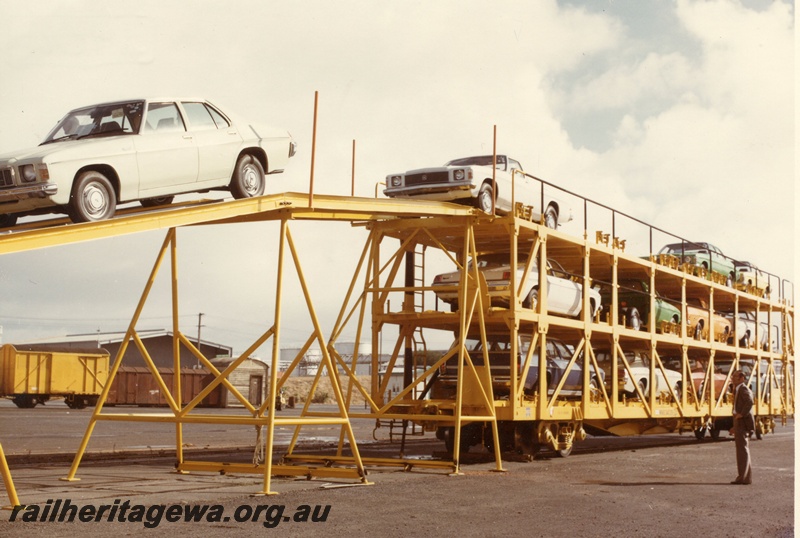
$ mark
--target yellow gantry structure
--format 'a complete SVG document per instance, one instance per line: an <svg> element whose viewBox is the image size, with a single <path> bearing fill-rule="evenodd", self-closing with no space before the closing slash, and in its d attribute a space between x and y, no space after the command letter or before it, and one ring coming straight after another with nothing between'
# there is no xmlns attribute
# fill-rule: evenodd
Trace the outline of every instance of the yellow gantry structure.
<svg viewBox="0 0 800 538"><path fill-rule="evenodd" d="M794 413L794 299L774 292L771 296L726 284L669 258L625 253L625 240L596 229L579 237L545 227L520 216L490 216L467 207L444 203L286 193L243 200L189 205L155 213L133 214L105 222L15 231L0 238L0 254L166 228L165 239L66 480L74 480L97 421L155 421L175 424L177 471L251 472L264 475L262 494L272 494L271 477L289 475L349 478L367 485L367 465L441 468L459 474L461 452L480 442L492 451L499 472L504 451L533 452L543 445L565 454L588 432L618 435L715 430L716 421L732 414L726 390L733 369L747 365L754 385L759 431L767 433ZM250 347L221 372L179 330L178 232L183 226L276 221L279 240L274 319ZM347 289L338 317L326 332L318 316L291 230L294 221L349 222L366 237L354 274L341 277L342 289ZM135 328L164 261L171 270L175 368L179 368L179 347L182 342L216 378L194 400L184 404L170 395L181 394L179 375L167 388ZM182 452L184 424L240 424L264 432L264 462L247 465L228 462L186 461ZM354 420L397 421L437 433L445 442L449 456L439 459L361 457L352 426ZM102 407L128 345L136 345L169 402L169 412L157 415L109 413ZM313 331L287 370L278 375L285 271L293 269L301 288ZM582 314L577 319L549 313L547 293L540 293L532 308L525 304L530 274L541 290L548 290L547 262L556 258L573 281L582 285ZM276 417L275 396L314 344L322 351L322 364L299 417ZM273 352L266 403L256 408L227 381L231 372L260 346L270 344ZM718 334L712 321L716 312L751 313L765 321L770 333L767 346L744 344L734 322L732 334ZM452 291L458 296L456 308L428 308L433 288L423 269L433 256L461 275ZM619 300L619 282L632 280L647 283L650 318L642 320L645 331L627 327ZM572 355L562 369L581 373L579 395L566 390L567 374L549 386L547 376L539 375L535 387L525 386L529 371L550 372L548 350L554 340L565 343ZM707 306L707 330L696 332L685 323L656 323L656 303L669 296L686 320L689 305L699 302ZM300 453L302 428L315 425L338 426L341 438L335 453L323 456ZM197 405L221 383L241 402L248 414L213 415L198 412ZM475 261L488 254L506 255L512 269L504 286L490 286ZM630 354L643 351L650 359L646 383L632 392L621 390L622 377L634 377ZM387 373L404 364L405 388L396 394L388 389L389 375L380 376L381 343L393 338ZM336 411L322 414L309 405L322 375L329 375L337 404ZM294 427L294 436L280 463L274 463L273 444L276 427ZM373 359L369 385L361 382L355 371L362 339ZM425 349L425 334L447 335L453 344L442 356L434 356ZM590 289L602 285L610 290L601 311L592 317ZM644 390L667 378L667 365L680 371L681 382L665 391ZM343 334L356 335L352 363L336 351ZM488 348L495 339L508 343L506 364L499 364ZM349 404L356 391L366 399L366 408L356 410ZM481 341L482 352L468 349L467 339Z"/></svg>

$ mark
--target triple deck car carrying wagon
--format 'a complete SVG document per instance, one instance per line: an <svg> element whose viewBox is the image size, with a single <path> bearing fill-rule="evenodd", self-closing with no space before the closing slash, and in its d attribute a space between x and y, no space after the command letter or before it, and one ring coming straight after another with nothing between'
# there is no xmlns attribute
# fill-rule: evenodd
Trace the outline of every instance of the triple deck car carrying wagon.
<svg viewBox="0 0 800 538"><path fill-rule="evenodd" d="M683 260L654 254L652 235L647 252L633 252L612 221L610 232L596 229L584 219L581 236L529 221L525 209L506 216L488 215L472 208L443 203L285 193L257 198L180 208L153 215L144 214L66 228L15 232L0 239L0 253L162 228L169 228L123 343L145 349L136 327L164 259L171 261L175 347L183 343L217 378L186 405L168 398L169 413L141 415L106 413L102 393L67 479L72 481L97 421L151 421L177 424L177 470L264 473L263 493L269 493L272 475L354 478L366 483L365 463L446 468L457 474L462 451L481 443L491 450L499 470L505 452L532 453L545 446L565 456L586 433L620 435L687 431L699 436L716 435L732 414L727 388L733 369L746 369L756 399L755 410L761 435L794 414L794 308L790 283L779 280L770 283L771 294L728 283ZM217 370L178 328L177 230L190 225L258 222L279 224L279 245L268 247L276 262L275 319L245 352L223 370ZM310 345L318 343L323 355L318 375L330 375L337 407L326 413L312 407L314 383L299 416L276 418L272 401L256 407L235 391L250 415L210 415L193 411L221 383L231 390L227 377L250 353L272 340L272 359L268 393L278 394ZM362 253L333 327L324 331L301 267L300 247L290 232L297 221L339 223L366 237ZM260 465L184 460L181 426L195 423L233 423L257 428L264 458ZM350 422L361 419L382 423L393 421L439 435L451 456L436 460L404 457L362 459ZM278 377L284 269L293 264L314 329L291 365ZM548 259L558 260L564 278L581 286L579 316L558 315L548 309ZM454 287L458 306L449 309L430 300L436 290L426 269L434 252L461 276ZM333 455L302 454L298 442L305 426L341 428L341 439ZM647 311L636 324L620 300L623 282L643 281ZM509 269L506 283L489 282L478 266L482 255L507 256ZM295 434L280 464L273 464L273 441L276 427L295 427ZM351 361L370 348L373 372L368 385L362 384ZM390 394L378 371L392 371L402 364L405 389ZM442 357L432 357L426 348L426 338L433 334L447 335L452 345ZM656 320L656 303L668 299L679 313L676 320ZM757 321L753 340L741 339L740 314L752 314ZM705 307L704 331L688 326L689 308ZM733 317L729 332L720 332L712 321L722 314ZM366 398L366 410L350 408L350 397L356 390ZM776 338L763 347L758 332L762 320ZM593 289L606 290L601 310L591 307ZM527 288L532 267L543 268L532 275L539 287L535 295ZM345 333L350 354L337 353L337 342ZM388 364L378 364L382 349L391 349ZM329 273L326 294L341 276ZM646 375L634 357L647 355ZM550 349L557 340L562 354L557 361ZM660 379L676 381L660 389ZM165 381L158 376L158 385L167 392ZM222 274L220 286L231 283Z"/></svg>

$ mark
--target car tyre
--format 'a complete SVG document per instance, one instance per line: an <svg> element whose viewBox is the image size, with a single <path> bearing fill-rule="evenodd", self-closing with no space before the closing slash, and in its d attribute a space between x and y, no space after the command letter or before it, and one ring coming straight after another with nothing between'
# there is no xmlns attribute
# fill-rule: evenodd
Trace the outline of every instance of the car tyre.
<svg viewBox="0 0 800 538"><path fill-rule="evenodd" d="M632 330L637 331L641 331L641 319L637 308L631 308L628 313L629 321L628 319L629 326Z"/></svg>
<svg viewBox="0 0 800 538"><path fill-rule="evenodd" d="M6 228L15 226L17 222L17 216L12 214L0 214L0 228Z"/></svg>
<svg viewBox="0 0 800 538"><path fill-rule="evenodd" d="M235 199L241 199L264 195L265 187L265 175L263 166L256 158L251 155L242 155L237 162L233 178L230 185L230 191Z"/></svg>
<svg viewBox="0 0 800 538"><path fill-rule="evenodd" d="M141 207L150 208L159 206L170 205L173 201L175 196L163 196L159 197L148 198L140 200Z"/></svg>
<svg viewBox="0 0 800 538"><path fill-rule="evenodd" d="M551 205L549 205L546 210L544 214L544 225L548 228L553 229L557 229L558 223L558 213L556 209Z"/></svg>
<svg viewBox="0 0 800 538"><path fill-rule="evenodd" d="M488 214L492 214L492 209L494 197L494 192L491 184L487 182L482 185L477 195L476 204L477 208Z"/></svg>
<svg viewBox="0 0 800 538"><path fill-rule="evenodd" d="M87 171L80 175L74 185L69 207L69 217L75 223L103 221L114 216L116 208L116 194L110 182L105 175L96 171Z"/></svg>
<svg viewBox="0 0 800 538"><path fill-rule="evenodd" d="M522 306L529 309L536 310L538 306L538 293L539 291L537 287L532 288L524 301Z"/></svg>

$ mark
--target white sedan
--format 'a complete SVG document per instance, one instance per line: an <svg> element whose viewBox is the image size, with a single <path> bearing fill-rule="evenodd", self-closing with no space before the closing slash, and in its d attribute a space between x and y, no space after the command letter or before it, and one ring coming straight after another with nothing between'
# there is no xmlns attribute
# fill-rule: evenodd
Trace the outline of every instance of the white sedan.
<svg viewBox="0 0 800 538"><path fill-rule="evenodd" d="M140 201L143 206L169 204L176 194L228 189L236 199L262 195L265 189L265 174L281 173L297 147L287 131L261 128L245 123L237 123L217 107L202 99L138 99L99 104L75 109L62 118L38 146L28 150L0 155L0 227L13 226L19 216L43 213L67 213L73 222L98 221L113 217L118 203Z"/></svg>
<svg viewBox="0 0 800 538"><path fill-rule="evenodd" d="M638 396L636 385L646 399L650 394L650 378L651 358L647 351L625 351L625 358L630 367L630 371L625 366L621 358L618 358L617 368L618 372L618 388L620 396L634 397ZM669 394L679 400L681 393L683 381L682 373L665 367L663 373L661 368L655 365L655 394ZM610 351L594 351L599 366L605 373L605 379L608 383L606 388L610 391L612 356Z"/></svg>
<svg viewBox="0 0 800 538"><path fill-rule="evenodd" d="M546 226L555 229L559 223L569 222L573 219L572 209L563 192L558 189L524 173L519 162L504 155L497 155L495 160L492 155L455 159L440 167L418 169L387 176L384 194L389 197L403 198L407 197L439 201L449 201L472 204L487 213L492 213L492 202L493 198L497 214L509 214L515 211L518 215L532 221L543 221ZM514 205L512 207L512 182ZM494 175L492 167L493 160L495 164Z"/></svg>
<svg viewBox="0 0 800 538"><path fill-rule="evenodd" d="M583 285L571 277L556 260L549 259L547 263L547 300L548 312L573 317L580 317L583 303ZM508 255L489 255L478 258L478 269L486 280L489 295L493 304L508 306L508 298L511 294L509 288L511 266L507 263ZM438 298L457 309L458 301L458 287L462 273L458 271L438 275L433 279L433 290ZM523 285L525 292L522 304L524 308L536 309L538 304L539 290L539 270L534 261ZM593 319L602 308L600 292L591 287L588 292L591 309L589 319ZM524 273L525 263L519 263L517 267L517 279L522 279ZM471 261L468 271L473 267Z"/></svg>

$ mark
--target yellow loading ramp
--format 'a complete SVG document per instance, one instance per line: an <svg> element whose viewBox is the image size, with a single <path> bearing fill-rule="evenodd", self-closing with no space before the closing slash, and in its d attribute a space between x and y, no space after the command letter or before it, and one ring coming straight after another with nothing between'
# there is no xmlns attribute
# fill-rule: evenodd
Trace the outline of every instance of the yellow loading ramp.
<svg viewBox="0 0 800 538"><path fill-rule="evenodd" d="M252 472L264 475L263 494L271 494L270 478L277 475L295 475L312 477L351 478L367 483L366 474L353 433L335 367L307 288L290 230L290 221L297 219L353 221L441 216L469 216L474 210L461 206L428 202L412 202L380 199L286 193L250 199L202 204L160 212L135 214L101 222L61 226L62 218L44 223L42 227L25 226L22 230L0 237L0 255L166 228L167 233L117 356L122 357L131 343L137 347L167 400L172 413L162 414L110 413L102 411L110 388L122 361L116 359L65 481L77 480L76 473L97 421L163 422L176 424L177 468L179 472L194 470L226 472ZM220 373L178 328L177 228L185 226L260 221L280 221L280 240L274 323L239 357ZM256 349L271 339L273 354L269 395L277 394L282 384L303 356L301 352L279 382L277 378L278 367L283 270L287 247L301 284L314 329L306 347L317 340L323 352L323 369L331 378L339 411L335 416L321 417L303 413L300 417L280 418L275 416L274 398L270 397L257 409L226 380L230 372ZM175 368L179 367L178 350L181 342L191 350L201 364L218 377L194 399L185 405L173 399L172 394L181 394L180 376L175 376L171 393L160 375L136 330L136 326L162 264L168 258L171 263L173 325ZM184 460L182 425L191 423L219 423L252 425L258 428L267 428L265 453L261 464L247 465L223 462L189 462ZM324 465L273 465L272 443L275 426L297 426L295 441L303 425L338 425L350 444L353 466L345 468ZM196 406L219 384L224 385L244 406L252 416L233 415L225 416L194 413Z"/></svg>

